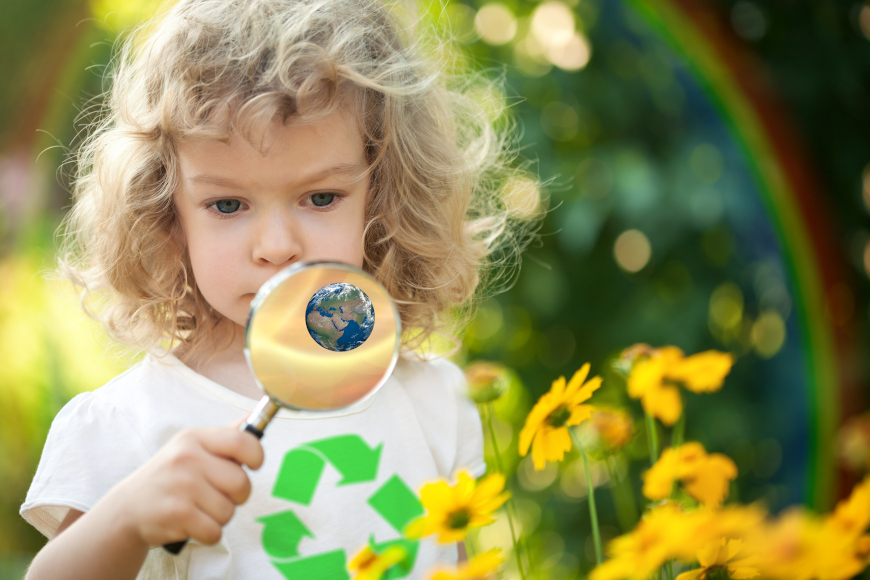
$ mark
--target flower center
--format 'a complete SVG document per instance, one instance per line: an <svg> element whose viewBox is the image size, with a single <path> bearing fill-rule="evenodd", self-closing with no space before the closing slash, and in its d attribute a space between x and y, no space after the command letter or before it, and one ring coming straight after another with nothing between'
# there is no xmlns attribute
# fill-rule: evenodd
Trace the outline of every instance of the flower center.
<svg viewBox="0 0 870 580"><path fill-rule="evenodd" d="M714 565L714 566L707 568L705 572L705 578L708 580L726 580L730 579L728 572L727 567L719 565Z"/></svg>
<svg viewBox="0 0 870 580"><path fill-rule="evenodd" d="M549 415L547 420L550 426L556 428L563 427L571 414L570 410L564 406L560 406Z"/></svg>
<svg viewBox="0 0 870 580"><path fill-rule="evenodd" d="M462 509L455 512L450 513L447 520L448 527L452 529L463 529L467 527L470 521L470 514L466 509Z"/></svg>

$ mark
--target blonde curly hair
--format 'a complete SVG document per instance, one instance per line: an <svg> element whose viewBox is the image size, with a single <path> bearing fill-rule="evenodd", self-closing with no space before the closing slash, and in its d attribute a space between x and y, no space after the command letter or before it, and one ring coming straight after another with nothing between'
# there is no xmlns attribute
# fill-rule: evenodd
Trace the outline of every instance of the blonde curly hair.
<svg viewBox="0 0 870 580"><path fill-rule="evenodd" d="M505 280L505 266L514 266L529 231L512 218L498 190L526 172L514 166L513 131L493 128L505 110L480 100L497 85L449 71L430 57L446 46L444 38L410 34L422 21L403 26L395 8L376 0L182 0L126 37L112 62L111 87L75 158L74 205L60 228L59 274L80 286L82 305L117 341L152 351L162 344L180 345L186 353L202 354L216 347L211 331L220 319L198 290L185 248L176 241L179 225L172 199L178 183L177 144L188 139L228 140L236 133L253 145L257 129L274 120L315 119L343 107L353 113L363 136L371 179L364 234L364 268L383 284L396 302L404 329L403 348L419 348L435 331L453 338L468 318L481 281Z"/></svg>

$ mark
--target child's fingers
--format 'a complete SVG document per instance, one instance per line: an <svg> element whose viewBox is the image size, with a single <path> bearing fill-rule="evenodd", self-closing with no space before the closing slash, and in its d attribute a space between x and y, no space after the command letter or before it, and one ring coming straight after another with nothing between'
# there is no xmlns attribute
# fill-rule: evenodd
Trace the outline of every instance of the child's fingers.
<svg viewBox="0 0 870 580"><path fill-rule="evenodd" d="M204 475L208 484L221 493L236 505L244 503L249 497L251 490L251 483L246 473L235 461L209 454L204 460Z"/></svg>
<svg viewBox="0 0 870 580"><path fill-rule="evenodd" d="M200 438L203 448L211 454L230 459L240 464L246 465L252 469L256 469L260 467L263 461L263 450L258 439L247 433L228 427L204 429Z"/></svg>
<svg viewBox="0 0 870 580"><path fill-rule="evenodd" d="M188 537L194 539L203 544L208 545L212 545L218 542L222 536L222 526L217 523L213 518L199 508L193 508L186 521L186 529Z"/></svg>
<svg viewBox="0 0 870 580"><path fill-rule="evenodd" d="M197 491L194 501L197 508L208 516L222 527L229 522L235 511L235 505L232 500L219 490L215 488L203 480L201 487Z"/></svg>

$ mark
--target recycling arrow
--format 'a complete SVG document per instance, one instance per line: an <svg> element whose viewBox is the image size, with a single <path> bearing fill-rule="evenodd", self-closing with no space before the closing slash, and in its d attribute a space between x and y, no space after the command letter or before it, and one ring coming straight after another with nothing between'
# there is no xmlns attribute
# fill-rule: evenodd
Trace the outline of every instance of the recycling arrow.
<svg viewBox="0 0 870 580"><path fill-rule="evenodd" d="M372 449L357 435L343 435L309 443L288 452L283 459L278 478L273 489L273 496L306 506L310 504L326 462L329 461L342 476L341 485L371 481L376 479L382 445Z"/></svg>
<svg viewBox="0 0 870 580"><path fill-rule="evenodd" d="M291 558L299 555L298 546L304 537L314 538L314 536L291 509L283 512L259 518L255 521L263 523L262 541L264 548L268 555L274 558Z"/></svg>
<svg viewBox="0 0 870 580"><path fill-rule="evenodd" d="M344 550L336 550L311 556L283 562L273 561L273 565L289 580L297 579L302 580L349 580L350 577L346 566L346 558Z"/></svg>
<svg viewBox="0 0 870 580"><path fill-rule="evenodd" d="M310 506L327 461L341 474L340 486L376 480L383 444L372 449L360 436L351 434L338 436L307 443L286 453L272 492L273 496L305 506ZM298 547L305 536L314 539L315 535L303 524L292 509L256 519L263 524L262 540L264 549L271 558L273 564L287 580L348 580L345 550L336 550L300 558ZM400 534L412 520L423 514L423 508L417 496L397 475L393 475L368 498L369 505ZM383 576L383 580L405 578L414 567L419 543L403 538L377 544L371 535L369 542L373 550L379 553L393 545L402 545L407 555L405 559L388 569Z"/></svg>
<svg viewBox="0 0 870 580"><path fill-rule="evenodd" d="M381 554L389 548L396 545L402 547L405 551L407 555L403 560L388 568L381 577L381 580L390 580L403 578L411 572L414 566L419 546L419 542L410 540L403 538L380 543L375 542L374 537L371 536L369 542L372 549L375 553Z"/></svg>
<svg viewBox="0 0 870 580"><path fill-rule="evenodd" d="M344 478L337 484L341 486L356 483L371 481L376 479L381 451L383 447L382 443L372 450L358 435L344 435L309 443L308 446L321 452Z"/></svg>

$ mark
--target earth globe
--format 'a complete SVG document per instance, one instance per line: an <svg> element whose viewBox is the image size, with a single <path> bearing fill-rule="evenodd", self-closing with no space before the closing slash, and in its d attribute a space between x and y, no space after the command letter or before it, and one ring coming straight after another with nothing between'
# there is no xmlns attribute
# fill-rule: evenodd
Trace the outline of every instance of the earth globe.
<svg viewBox="0 0 870 580"><path fill-rule="evenodd" d="M371 335L375 320L375 314L372 302L362 290L353 285L345 283L332 283L320 289L313 296L306 307L306 323L309 334L316 343L326 349L337 352L353 350L363 344Z"/></svg>

